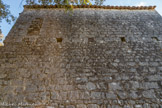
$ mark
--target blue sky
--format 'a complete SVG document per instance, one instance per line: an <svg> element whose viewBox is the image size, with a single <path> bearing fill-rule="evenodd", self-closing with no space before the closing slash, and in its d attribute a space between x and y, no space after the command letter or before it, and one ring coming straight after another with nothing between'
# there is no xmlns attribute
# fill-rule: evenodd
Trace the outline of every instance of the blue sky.
<svg viewBox="0 0 162 108"><path fill-rule="evenodd" d="M157 6L156 10L162 15L162 0L106 0L104 3L104 5L117 5L121 6L119 5L124 6L146 6L155 5ZM17 17L19 16L19 12L20 14L23 10L23 7L24 1L21 5L21 1L23 0L2 0L4 3L10 5L10 9L12 14ZM3 32L4 36L6 36L12 27L14 23L14 22L11 24L10 25L8 24L3 20L1 24L2 34Z"/></svg>

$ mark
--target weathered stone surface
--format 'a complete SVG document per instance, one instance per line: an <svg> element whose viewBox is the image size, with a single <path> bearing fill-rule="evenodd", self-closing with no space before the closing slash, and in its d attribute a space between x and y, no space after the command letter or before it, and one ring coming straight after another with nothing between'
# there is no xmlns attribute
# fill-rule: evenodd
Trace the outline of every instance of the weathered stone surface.
<svg viewBox="0 0 162 108"><path fill-rule="evenodd" d="M129 97L133 99L137 99L138 98L138 94L134 91L131 91L130 95L129 93Z"/></svg>
<svg viewBox="0 0 162 108"><path fill-rule="evenodd" d="M121 90L121 85L120 87L119 83L116 83L114 82L109 84L109 89L114 90Z"/></svg>
<svg viewBox="0 0 162 108"><path fill-rule="evenodd" d="M88 103L87 108L99 108L99 105L95 104L89 104Z"/></svg>
<svg viewBox="0 0 162 108"><path fill-rule="evenodd" d="M151 107L148 103L144 103L146 104L143 104L143 108L151 108Z"/></svg>
<svg viewBox="0 0 162 108"><path fill-rule="evenodd" d="M66 108L75 108L75 106L73 105L70 105L66 106Z"/></svg>
<svg viewBox="0 0 162 108"><path fill-rule="evenodd" d="M110 93L106 93L106 98L109 99L116 99L118 97L112 92L108 92Z"/></svg>
<svg viewBox="0 0 162 108"><path fill-rule="evenodd" d="M135 108L142 108L142 105L135 105Z"/></svg>
<svg viewBox="0 0 162 108"><path fill-rule="evenodd" d="M155 98L156 97L155 94L154 90L147 90L149 91L144 91L143 93L143 97L148 98Z"/></svg>
<svg viewBox="0 0 162 108"><path fill-rule="evenodd" d="M25 108L35 108L39 107L44 108L127 108L158 108L161 106L162 82L161 71L162 73L162 48L161 44L162 38L162 17L154 10L129 10L89 8L75 8L72 15L66 14L63 9L43 8L34 8L32 9L25 9L21 14L14 26L4 41L4 46L0 47L0 108L5 106L1 105L2 102L13 103L18 103L22 102L30 104L35 103L38 105L34 106L29 105ZM20 106L15 106L16 108Z"/></svg>
<svg viewBox="0 0 162 108"><path fill-rule="evenodd" d="M78 108L87 108L86 105L82 104L78 104L77 107Z"/></svg>
<svg viewBox="0 0 162 108"><path fill-rule="evenodd" d="M88 90L92 90L96 89L96 85L94 83L90 82L89 81L86 85L86 87Z"/></svg>
<svg viewBox="0 0 162 108"><path fill-rule="evenodd" d="M103 92L91 92L91 98L94 99L101 99L101 93Z"/></svg>

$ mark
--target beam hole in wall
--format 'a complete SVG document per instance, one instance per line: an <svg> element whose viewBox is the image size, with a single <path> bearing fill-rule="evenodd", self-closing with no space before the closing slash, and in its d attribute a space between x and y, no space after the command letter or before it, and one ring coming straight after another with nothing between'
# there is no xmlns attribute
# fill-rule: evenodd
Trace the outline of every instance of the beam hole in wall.
<svg viewBox="0 0 162 108"><path fill-rule="evenodd" d="M88 38L88 42L94 42L94 38L90 37L92 38Z"/></svg>
<svg viewBox="0 0 162 108"><path fill-rule="evenodd" d="M120 37L120 38L122 42L126 42L126 41L125 37Z"/></svg>
<svg viewBox="0 0 162 108"><path fill-rule="evenodd" d="M156 37L150 37L153 39L151 40L158 41L160 40Z"/></svg>
<svg viewBox="0 0 162 108"><path fill-rule="evenodd" d="M56 38L57 42L59 43L60 42L61 43L63 39L61 38Z"/></svg>

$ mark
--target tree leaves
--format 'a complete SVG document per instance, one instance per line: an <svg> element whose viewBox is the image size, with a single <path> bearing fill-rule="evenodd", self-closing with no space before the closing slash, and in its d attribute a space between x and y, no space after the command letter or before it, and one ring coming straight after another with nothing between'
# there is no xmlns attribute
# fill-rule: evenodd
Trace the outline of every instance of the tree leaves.
<svg viewBox="0 0 162 108"><path fill-rule="evenodd" d="M29 5L91 5L91 3L90 0L30 0L26 0L26 4ZM94 0L95 1L96 4L94 5L101 5L104 3L102 2L106 0ZM91 1L94 1L92 0Z"/></svg>
<svg viewBox="0 0 162 108"><path fill-rule="evenodd" d="M1 23L3 18L4 20L5 18L6 22L10 24L11 22L15 20L15 18L11 13L9 9L9 5L4 4L2 0L0 0L0 23ZM0 32L1 34L1 30L0 28ZM0 27L1 27L1 26L0 25Z"/></svg>

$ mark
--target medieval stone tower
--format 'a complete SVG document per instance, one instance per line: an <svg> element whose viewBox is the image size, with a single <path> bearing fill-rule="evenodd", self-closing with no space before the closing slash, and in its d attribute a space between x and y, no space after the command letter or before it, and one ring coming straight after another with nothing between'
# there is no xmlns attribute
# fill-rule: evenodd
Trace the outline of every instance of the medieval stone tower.
<svg viewBox="0 0 162 108"><path fill-rule="evenodd" d="M55 6L25 6L24 12L23 11L4 42L4 46L0 47L0 108L161 108L162 106L162 48L162 17L156 12L155 7L135 7L91 6L89 7L75 6L72 14L65 13L64 9L58 8Z"/></svg>

